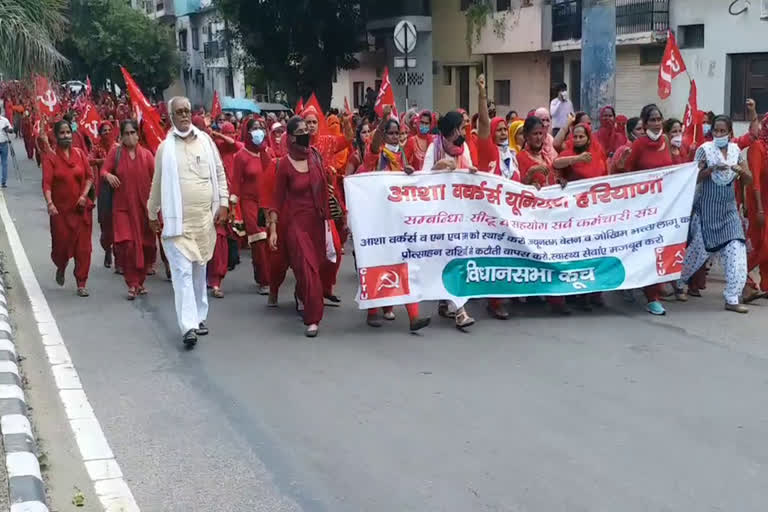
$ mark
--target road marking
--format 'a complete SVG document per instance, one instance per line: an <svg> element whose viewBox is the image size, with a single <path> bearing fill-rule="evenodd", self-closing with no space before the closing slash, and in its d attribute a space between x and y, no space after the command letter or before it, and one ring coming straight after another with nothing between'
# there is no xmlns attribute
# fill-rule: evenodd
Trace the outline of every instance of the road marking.
<svg viewBox="0 0 768 512"><path fill-rule="evenodd" d="M88 400L52 312L36 277L9 212L4 196L0 193L0 219L3 223L19 274L27 293L38 329L43 341L60 398L66 410L70 425L88 473L94 484L94 489L105 511L140 512L139 508L126 482L107 440ZM11 361L0 361L0 368L18 374L17 366ZM7 322L0 320L0 331L12 331Z"/></svg>

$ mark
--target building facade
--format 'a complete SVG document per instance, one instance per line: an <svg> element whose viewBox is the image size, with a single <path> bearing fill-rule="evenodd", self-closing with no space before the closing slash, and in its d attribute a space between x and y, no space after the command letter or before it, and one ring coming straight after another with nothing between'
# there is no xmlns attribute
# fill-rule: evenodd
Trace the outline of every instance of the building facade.
<svg viewBox="0 0 768 512"><path fill-rule="evenodd" d="M522 115L532 108L549 105L556 84L566 82L576 110L580 107L581 83L581 62L582 0L403 0L382 10L388 17L372 21L371 50L362 55L360 69L340 73L334 91L334 105L344 101L342 96L352 97L368 86L376 88L384 65L395 76L391 30L399 20L417 15L421 18L420 44L431 43L431 98L425 98L425 89L418 89L418 105L442 112L459 107L477 112L476 75L485 71L489 96L495 100L499 115L513 109ZM755 99L761 112L768 110L768 0L730 3L719 0L616 0L616 110L628 116L637 115L644 104L659 103L667 116L682 116L687 92L662 103L657 96L657 76L669 29L675 33L691 77L697 81L699 108L730 114L738 121L744 118L744 102L749 96ZM479 2L488 7L483 29L468 35L468 11ZM395 85L398 106L404 105L403 89ZM429 58L430 48L420 46L420 58ZM429 74L422 66L419 71Z"/></svg>
<svg viewBox="0 0 768 512"><path fill-rule="evenodd" d="M189 98L194 107L210 108L214 92L218 92L220 96L245 97L245 82L243 70L236 65L236 55L228 55L225 26L212 0L131 0L135 8L140 9L159 22L171 25L174 29L181 62L178 78L164 93L166 99L176 95L182 95ZM236 53L238 48L233 45L231 52Z"/></svg>

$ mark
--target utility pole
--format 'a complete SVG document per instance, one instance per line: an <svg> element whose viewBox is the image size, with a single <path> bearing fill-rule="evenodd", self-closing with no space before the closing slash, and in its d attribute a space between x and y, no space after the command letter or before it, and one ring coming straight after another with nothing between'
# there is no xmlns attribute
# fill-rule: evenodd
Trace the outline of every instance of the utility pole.
<svg viewBox="0 0 768 512"><path fill-rule="evenodd" d="M582 110L588 113L595 124L599 121L599 109L606 105L615 105L616 42L616 0L582 0L582 41L581 102Z"/></svg>
<svg viewBox="0 0 768 512"><path fill-rule="evenodd" d="M231 92L232 96L235 97L234 81L234 77L232 59L231 36L228 21L225 17L224 21L225 43L225 48L227 60L228 73L227 80L227 85L228 91L226 92Z"/></svg>

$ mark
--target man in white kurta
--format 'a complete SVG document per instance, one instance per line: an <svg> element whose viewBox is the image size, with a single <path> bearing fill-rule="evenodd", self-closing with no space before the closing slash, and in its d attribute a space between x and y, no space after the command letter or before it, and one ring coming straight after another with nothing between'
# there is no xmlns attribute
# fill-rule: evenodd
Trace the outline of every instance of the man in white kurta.
<svg viewBox="0 0 768 512"><path fill-rule="evenodd" d="M170 265L177 318L184 342L189 348L196 344L198 335L208 334L206 323L208 311L206 281L206 265L213 255L216 238L215 223L226 221L229 192L225 172L218 150L208 135L191 125L191 107L187 98L175 98L168 104L174 128L156 152L155 169L148 204L149 218L155 229L159 229L158 212L163 214L162 244Z"/></svg>

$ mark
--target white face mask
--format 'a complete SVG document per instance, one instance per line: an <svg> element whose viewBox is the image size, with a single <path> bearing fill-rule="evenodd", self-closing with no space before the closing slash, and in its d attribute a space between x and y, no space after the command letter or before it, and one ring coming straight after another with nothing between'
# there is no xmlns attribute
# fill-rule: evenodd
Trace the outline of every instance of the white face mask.
<svg viewBox="0 0 768 512"><path fill-rule="evenodd" d="M252 142L257 146L261 145L264 140L265 136L265 134L264 130L263 130L259 128L252 130L250 133L252 138Z"/></svg>
<svg viewBox="0 0 768 512"><path fill-rule="evenodd" d="M682 145L683 138L682 135L673 136L670 140L671 145L675 147L680 148Z"/></svg>
<svg viewBox="0 0 768 512"><path fill-rule="evenodd" d="M718 137L714 137L713 139L715 144L718 148L722 148L727 147L730 139L729 136L725 135L727 136Z"/></svg>
<svg viewBox="0 0 768 512"><path fill-rule="evenodd" d="M655 132L648 130L646 130L646 135L653 141L655 141L659 140L662 134L662 131Z"/></svg>
<svg viewBox="0 0 768 512"><path fill-rule="evenodd" d="M400 145L396 144L386 144L385 147L391 152L396 153L400 151Z"/></svg>

